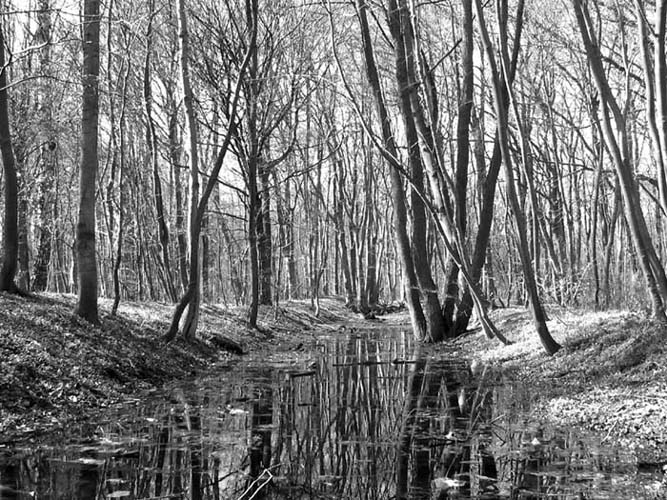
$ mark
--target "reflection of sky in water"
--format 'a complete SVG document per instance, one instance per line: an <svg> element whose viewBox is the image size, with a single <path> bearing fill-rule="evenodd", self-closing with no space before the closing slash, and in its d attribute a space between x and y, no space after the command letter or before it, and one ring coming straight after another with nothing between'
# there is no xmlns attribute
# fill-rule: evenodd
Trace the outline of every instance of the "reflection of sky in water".
<svg viewBox="0 0 667 500"><path fill-rule="evenodd" d="M318 346L314 351L258 360L242 359L220 374L149 395L109 412L95 427L91 438L76 437L60 446L7 450L0 457L0 499L184 498L201 499L272 498L278 499L505 498L610 498L649 498L661 478L656 470L639 473L628 451L605 447L569 429L554 429L526 419L531 388L511 383L487 368L472 374L467 363L444 356L424 356L413 350L407 335L377 330L367 338L347 337Z"/></svg>

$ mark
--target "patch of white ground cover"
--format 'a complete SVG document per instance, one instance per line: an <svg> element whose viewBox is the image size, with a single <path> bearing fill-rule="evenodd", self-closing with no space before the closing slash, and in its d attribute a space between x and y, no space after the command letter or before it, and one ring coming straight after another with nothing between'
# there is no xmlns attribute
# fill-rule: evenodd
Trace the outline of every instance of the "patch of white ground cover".
<svg viewBox="0 0 667 500"><path fill-rule="evenodd" d="M617 443L636 453L639 462L667 460L667 386L656 384L630 390L605 387L594 387L587 391L571 395L566 395L541 401L534 407L533 412L543 419L562 428L573 427L588 429L600 434L602 443Z"/></svg>

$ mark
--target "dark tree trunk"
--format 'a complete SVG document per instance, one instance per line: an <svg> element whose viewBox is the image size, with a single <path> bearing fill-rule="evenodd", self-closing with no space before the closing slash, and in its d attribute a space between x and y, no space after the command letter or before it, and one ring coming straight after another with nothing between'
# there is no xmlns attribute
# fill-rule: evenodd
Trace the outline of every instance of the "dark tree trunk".
<svg viewBox="0 0 667 500"><path fill-rule="evenodd" d="M2 243L2 260L0 268L0 291L13 292L18 291L15 281L15 276L17 268L18 252L18 187L16 165L11 140L9 117L8 78L8 69L5 58L5 43L2 23L0 18L0 153L2 157L5 184L3 234Z"/></svg>
<svg viewBox="0 0 667 500"><path fill-rule="evenodd" d="M420 301L418 284L409 237L407 233L408 217L403 181L399 171L401 165L393 163L399 156L384 98L377 69L366 11L367 7L365 0L357 0L357 15L360 22L367 77L372 89L381 124L382 136L383 143L388 153L387 158L390 162L391 193L394 204L394 229L397 239L399 252L405 278L406 299L414 335L419 339L424 339L427 335L427 323Z"/></svg>
<svg viewBox="0 0 667 500"><path fill-rule="evenodd" d="M97 296L98 290L96 248L96 199L98 160L98 125L99 103L98 85L99 67L100 6L99 0L85 0L83 18L83 93L82 116L82 150L80 174L80 199L76 238L79 284L77 309L74 313L92 323L99 323Z"/></svg>
<svg viewBox="0 0 667 500"><path fill-rule="evenodd" d="M438 294L437 287L431 275L429 258L427 254L426 225L426 211L422 198L424 191L424 176L418 134L411 102L411 89L408 73L410 67L407 59L412 54L406 50L404 32L407 25L402 16L410 15L405 11L405 6L399 7L396 0L390 0L389 5L390 14L389 19L390 30L394 39L394 46L396 62L395 70L399 91L402 117L408 144L411 188L410 195L412 214L412 251L415 273L419 284L419 288L423 301L427 330L427 336L430 341L435 342L442 340L445 332L445 325Z"/></svg>
<svg viewBox="0 0 667 500"><path fill-rule="evenodd" d="M272 251L272 232L270 214L270 182L269 180L270 170L265 160L263 158L259 160L258 171L260 186L258 194L259 202L257 232L258 230L257 238L260 278L260 288L259 303L262 305L272 305L273 258Z"/></svg>

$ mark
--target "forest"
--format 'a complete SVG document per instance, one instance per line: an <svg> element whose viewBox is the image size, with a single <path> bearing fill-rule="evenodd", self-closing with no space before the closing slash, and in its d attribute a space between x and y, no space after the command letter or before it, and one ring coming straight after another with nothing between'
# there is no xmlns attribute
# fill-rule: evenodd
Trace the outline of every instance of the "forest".
<svg viewBox="0 0 667 500"><path fill-rule="evenodd" d="M667 498L667 272L667 0L0 0L0 497L16 499L186 498L191 499L412 499Z"/></svg>
<svg viewBox="0 0 667 500"><path fill-rule="evenodd" d="M77 293L76 315L98 323L98 297L112 297L114 314L121 301L161 301L175 304L167 339L195 336L201 303L245 304L248 324L256 326L258 306L305 298L316 308L321 296L342 295L350 308L369 316L384 304L405 303L416 338L436 342L464 333L474 312L489 337L503 336L488 318L488 308L526 303L546 352L559 349L546 327L543 303L594 309L631 308L665 319L667 291L664 263L667 198L667 68L665 48L666 4L639 1L428 1L247 1L4 0L1 19L0 140L3 164L2 291Z"/></svg>

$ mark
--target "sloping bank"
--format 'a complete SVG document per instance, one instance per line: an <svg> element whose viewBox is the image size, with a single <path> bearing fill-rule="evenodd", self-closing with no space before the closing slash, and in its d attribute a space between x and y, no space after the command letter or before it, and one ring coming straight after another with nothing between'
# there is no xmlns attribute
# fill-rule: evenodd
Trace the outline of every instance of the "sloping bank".
<svg viewBox="0 0 667 500"><path fill-rule="evenodd" d="M170 380L189 377L229 360L232 355L222 347L230 340L242 346L245 352L268 348L273 351L288 350L313 340L311 330L331 327L351 317L341 301L323 298L319 317L315 317L307 301L282 303L279 308L267 307L260 310L260 331L248 328L244 320L245 308L228 308L221 306L203 306L198 341L186 342L180 339L166 345L161 338L167 328L173 306L153 303L122 303L117 316L109 316L111 302L101 301L102 326L94 327L73 317L75 296L45 295L27 299L0 293L0 445L39 436L54 435L74 422L89 419L96 412L113 403L145 390L160 386Z"/></svg>
<svg viewBox="0 0 667 500"><path fill-rule="evenodd" d="M634 452L639 464L662 467L667 463L667 327L635 313L615 311L593 312L550 310L549 327L554 337L564 347L554 356L550 357L545 354L534 331L528 311L512 308L495 311L492 316L499 328L513 343L507 347L488 339L480 332L455 341L455 347L461 354L494 366L499 372L513 378L529 381L532 417L562 427L574 427L593 431L600 436L603 443L618 444Z"/></svg>

